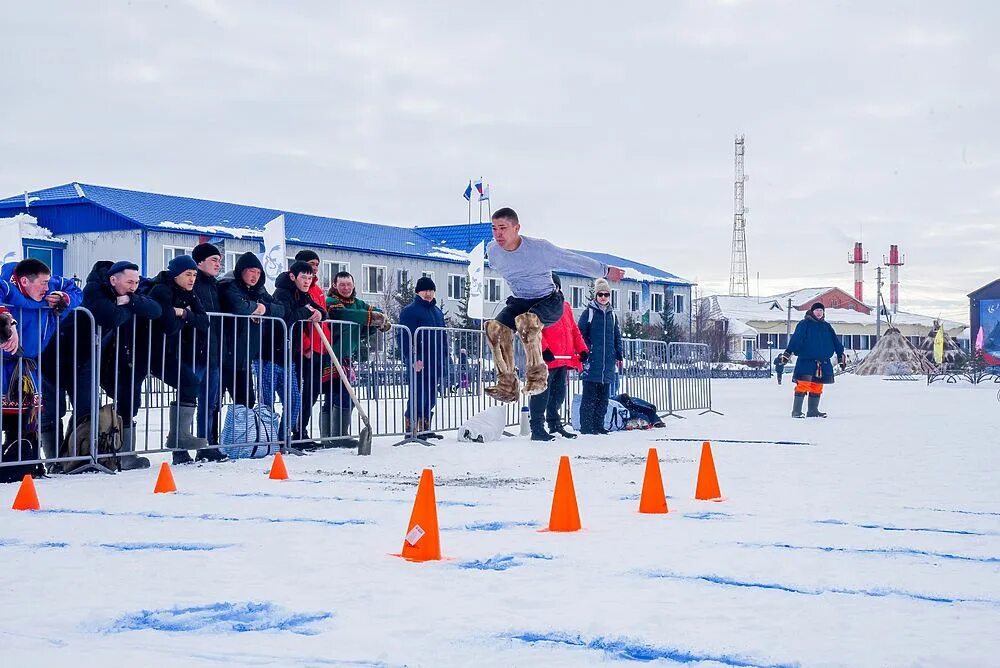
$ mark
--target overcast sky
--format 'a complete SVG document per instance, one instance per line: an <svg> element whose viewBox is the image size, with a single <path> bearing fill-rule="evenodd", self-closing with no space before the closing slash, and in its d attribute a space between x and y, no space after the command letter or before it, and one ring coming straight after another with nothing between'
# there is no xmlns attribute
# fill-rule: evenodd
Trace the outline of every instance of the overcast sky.
<svg viewBox="0 0 1000 668"><path fill-rule="evenodd" d="M545 236L563 245L624 255L698 281L704 294L727 290L733 213L733 138L746 134L748 245L752 291L772 292L823 285L852 286L848 253L862 239L874 262L867 267L866 299L874 292L874 266L895 242L906 256L900 289L902 309L968 320L965 294L999 276L993 244L1000 227L1000 4L993 2L698 2L490 3L262 2L207 0L144 2L30 0L6 5L0 47L3 102L0 106L0 196L75 181L230 201L402 226L465 223L468 209L461 194L469 178L482 175L493 185L493 205L517 208L526 234Z"/></svg>

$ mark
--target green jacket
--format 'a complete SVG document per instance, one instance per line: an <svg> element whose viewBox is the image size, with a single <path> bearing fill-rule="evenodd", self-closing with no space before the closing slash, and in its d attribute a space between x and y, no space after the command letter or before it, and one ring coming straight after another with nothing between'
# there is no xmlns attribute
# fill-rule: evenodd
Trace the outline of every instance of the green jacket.
<svg viewBox="0 0 1000 668"><path fill-rule="evenodd" d="M357 298L355 293L351 298L345 299L338 294L326 298L327 315L330 320L352 323L352 325L343 327L331 326L332 332L332 346L339 359L353 358L357 352L361 342L361 337L366 337L375 329L372 325L372 313L382 311Z"/></svg>

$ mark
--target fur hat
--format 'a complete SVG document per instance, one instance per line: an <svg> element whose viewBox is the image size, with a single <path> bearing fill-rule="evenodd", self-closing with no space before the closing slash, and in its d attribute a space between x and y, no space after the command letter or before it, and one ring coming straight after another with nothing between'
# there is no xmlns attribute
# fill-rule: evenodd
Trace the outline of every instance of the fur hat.
<svg viewBox="0 0 1000 668"><path fill-rule="evenodd" d="M608 281L604 278L597 278L594 283L594 287L595 295L599 292L610 292L610 285Z"/></svg>
<svg viewBox="0 0 1000 668"><path fill-rule="evenodd" d="M432 279L426 276L422 276L419 280L418 278L415 288L415 292L417 293L428 290L436 291L436 287Z"/></svg>
<svg viewBox="0 0 1000 668"><path fill-rule="evenodd" d="M218 256L221 258L222 254L218 247L210 243L202 243L194 247L191 254L192 257L196 263L200 263L209 258L209 257Z"/></svg>

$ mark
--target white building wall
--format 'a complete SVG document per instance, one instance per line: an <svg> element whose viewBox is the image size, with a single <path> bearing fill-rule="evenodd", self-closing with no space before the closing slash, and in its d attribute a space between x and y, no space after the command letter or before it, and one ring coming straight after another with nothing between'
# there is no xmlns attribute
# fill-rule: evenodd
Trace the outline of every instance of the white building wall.
<svg viewBox="0 0 1000 668"><path fill-rule="evenodd" d="M100 260L109 260L113 261L126 260L131 261L141 266L141 233L137 230L93 233L65 234L61 237L68 241L63 257L63 272L66 277L76 277L85 281L95 263Z"/></svg>

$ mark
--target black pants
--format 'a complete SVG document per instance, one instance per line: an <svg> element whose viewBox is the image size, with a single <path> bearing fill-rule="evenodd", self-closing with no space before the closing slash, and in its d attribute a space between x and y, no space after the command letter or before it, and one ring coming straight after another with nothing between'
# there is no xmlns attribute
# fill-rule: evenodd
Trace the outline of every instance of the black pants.
<svg viewBox="0 0 1000 668"><path fill-rule="evenodd" d="M301 390L301 407L299 413L298 424L292 426L292 440L298 440L307 438L309 424L311 419L313 407L323 391L322 378L322 372L325 360L322 356L315 355L309 358L299 356L300 365L297 364L298 380Z"/></svg>
<svg viewBox="0 0 1000 668"><path fill-rule="evenodd" d="M182 360L168 360L165 365L155 361L152 370L152 374L177 391L180 404L197 405L199 390L199 379L192 365Z"/></svg>
<svg viewBox="0 0 1000 668"><path fill-rule="evenodd" d="M256 401L256 394L252 374L249 369L240 369L228 367L223 367L221 371L220 386L220 398L226 392L232 397L234 404L254 408Z"/></svg>
<svg viewBox="0 0 1000 668"><path fill-rule="evenodd" d="M567 366L548 370L548 383L545 391L530 397L529 403L531 423L540 427L543 421L548 425L550 431L562 426L560 410L565 400L568 370Z"/></svg>
<svg viewBox="0 0 1000 668"><path fill-rule="evenodd" d="M493 318L510 329L515 330L516 326L515 320L517 316L530 312L538 316L544 326L552 325L562 319L564 298L562 293L558 290L545 297L534 299L523 299L511 296L507 299L505 307Z"/></svg>
<svg viewBox="0 0 1000 668"><path fill-rule="evenodd" d="M581 402L580 428L581 433L595 433L603 429L609 401L610 384L584 381Z"/></svg>

